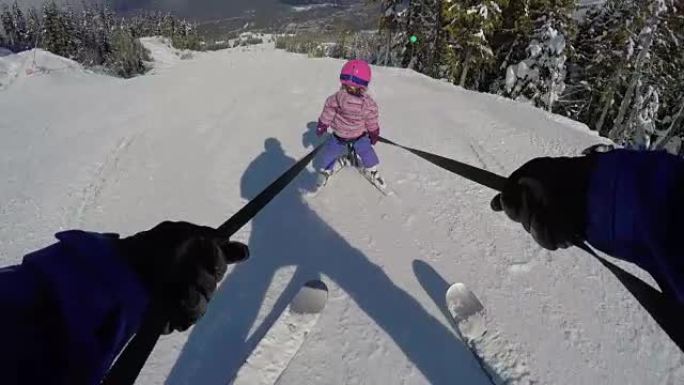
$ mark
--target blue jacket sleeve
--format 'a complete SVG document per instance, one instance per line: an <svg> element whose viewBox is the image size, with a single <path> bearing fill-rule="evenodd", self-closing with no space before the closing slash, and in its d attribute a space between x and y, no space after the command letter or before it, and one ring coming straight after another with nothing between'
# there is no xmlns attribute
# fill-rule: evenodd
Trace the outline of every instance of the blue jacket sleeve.
<svg viewBox="0 0 684 385"><path fill-rule="evenodd" d="M684 212L684 160L663 152L644 152L618 150L597 155L595 168L589 182L587 196L587 212L586 237L590 244L608 254L634 263L649 272L658 283L663 291L675 296L680 302L684 303Z"/></svg>
<svg viewBox="0 0 684 385"><path fill-rule="evenodd" d="M63 384L90 385L99 383L116 356L140 325L149 301L148 294L136 275L116 252L112 236L76 231L57 233L58 243L26 256L21 265L0 269L0 331L4 334L0 348L0 370L5 384Z"/></svg>

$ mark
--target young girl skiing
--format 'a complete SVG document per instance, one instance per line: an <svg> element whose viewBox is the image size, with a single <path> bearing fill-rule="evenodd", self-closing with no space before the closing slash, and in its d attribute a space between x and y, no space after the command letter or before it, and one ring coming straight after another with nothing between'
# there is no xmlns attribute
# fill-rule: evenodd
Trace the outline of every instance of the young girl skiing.
<svg viewBox="0 0 684 385"><path fill-rule="evenodd" d="M364 172L371 182L382 188L386 186L377 169L379 160L373 148L377 142L380 134L380 130L378 121L379 113L377 104L366 92L371 79L371 68L364 60L351 60L343 66L340 77L341 89L327 99L317 124L317 135L322 136L330 126L333 132L333 136L327 143L321 155L323 167L320 171L321 178L319 185L325 185L332 174L338 158L347 155L347 145L351 144L358 155L364 168Z"/></svg>

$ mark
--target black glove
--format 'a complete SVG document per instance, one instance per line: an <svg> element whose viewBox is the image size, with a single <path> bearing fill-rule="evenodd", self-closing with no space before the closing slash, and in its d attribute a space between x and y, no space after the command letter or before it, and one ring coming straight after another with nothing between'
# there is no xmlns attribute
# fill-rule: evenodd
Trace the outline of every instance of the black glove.
<svg viewBox="0 0 684 385"><path fill-rule="evenodd" d="M586 199L587 187L595 156L574 158L537 158L527 163L513 173L509 178L502 193L494 197L490 205L494 211L505 211L509 218L520 223L542 247L552 250L569 247L579 240L584 240Z"/></svg>
<svg viewBox="0 0 684 385"><path fill-rule="evenodd" d="M205 314L207 305L220 281L227 271L227 265L242 261L249 257L249 251L245 244L224 240L214 229L183 222L164 222L149 230L118 241L123 255L140 275L144 284L150 291L152 300L161 300L169 318L169 323L165 332L169 333L174 330L185 331Z"/></svg>

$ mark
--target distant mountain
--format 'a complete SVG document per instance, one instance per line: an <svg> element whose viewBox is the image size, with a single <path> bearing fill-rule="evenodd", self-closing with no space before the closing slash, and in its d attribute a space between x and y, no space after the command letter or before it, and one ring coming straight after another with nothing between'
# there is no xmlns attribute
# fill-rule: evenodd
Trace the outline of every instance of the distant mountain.
<svg viewBox="0 0 684 385"><path fill-rule="evenodd" d="M216 38L220 40L227 35L247 30L259 30L283 32L310 32L337 31L341 30L354 31L377 28L380 14L380 7L376 4L370 4L363 0L280 0L270 8L245 10L239 15L201 21L200 28L202 34L208 38Z"/></svg>
<svg viewBox="0 0 684 385"><path fill-rule="evenodd" d="M243 16L244 14L249 13L261 18L267 18L276 16L288 11L293 6L313 5L317 4L330 3L335 5L344 6L363 3L364 0L234 0L228 1L206 0L110 0L109 4L118 12L127 13L142 9L168 11L182 17L193 18L199 20L209 20Z"/></svg>
<svg viewBox="0 0 684 385"><path fill-rule="evenodd" d="M322 4L347 5L363 3L365 0L280 0L280 2L287 5L296 6Z"/></svg>
<svg viewBox="0 0 684 385"><path fill-rule="evenodd" d="M327 1L321 0L280 0L281 3L294 6L306 5L319 4L324 3Z"/></svg>

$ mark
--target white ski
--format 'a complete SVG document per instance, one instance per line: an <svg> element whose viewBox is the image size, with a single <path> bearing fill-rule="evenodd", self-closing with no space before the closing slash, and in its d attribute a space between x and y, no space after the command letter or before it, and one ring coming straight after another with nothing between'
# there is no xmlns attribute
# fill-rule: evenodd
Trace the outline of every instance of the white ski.
<svg viewBox="0 0 684 385"><path fill-rule="evenodd" d="M476 350L474 344L475 341L481 338L486 334L487 330L484 314L484 307L475 294L462 283L455 283L450 286L445 295L447 307L457 331L461 338L468 348L473 354L481 368L493 385L499 385L494 379L487 366Z"/></svg>
<svg viewBox="0 0 684 385"><path fill-rule="evenodd" d="M470 342L484 335L486 331L486 327L484 317L484 307L474 293L467 288L465 284L461 283L455 283L449 287L446 293L446 301L448 309L462 336L469 342Z"/></svg>
<svg viewBox="0 0 684 385"><path fill-rule="evenodd" d="M348 165L346 158L340 158L336 160L332 170L332 173L326 176L321 172L319 170L317 177L317 183L316 190L311 192L306 193L306 196L313 198L317 196L330 182L331 179L340 171Z"/></svg>
<svg viewBox="0 0 684 385"><path fill-rule="evenodd" d="M326 304L328 295L328 288L321 280L314 280L306 283L294 298L287 308L260 342L229 384L234 385L270 385L274 384L287 367L298 351L303 345L307 336L313 328Z"/></svg>
<svg viewBox="0 0 684 385"><path fill-rule="evenodd" d="M381 179L382 183L380 183L371 176L365 169L361 168L357 168L360 174L372 185L385 196L389 196L394 194L389 189L386 183L383 179Z"/></svg>
<svg viewBox="0 0 684 385"><path fill-rule="evenodd" d="M380 178L380 181L373 178L367 170L360 165L360 159L357 158L356 161L352 161L349 154L336 160L332 171L329 175L325 175L321 172L319 172L316 190L305 195L311 198L314 198L329 184L331 179L339 172L343 169L351 166L357 170L366 180L385 196L395 195L388 187L384 179Z"/></svg>
<svg viewBox="0 0 684 385"><path fill-rule="evenodd" d="M472 353L483 372L487 377L492 385L500 385L513 383L528 384L537 383L531 376L525 359L526 355L510 344L500 335L488 330L485 308L472 291L470 291L463 283L457 283L448 288L446 295L446 302L449 313L458 333L465 344Z"/></svg>

